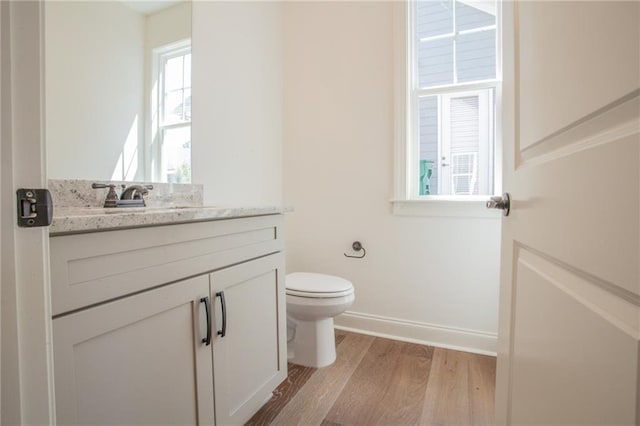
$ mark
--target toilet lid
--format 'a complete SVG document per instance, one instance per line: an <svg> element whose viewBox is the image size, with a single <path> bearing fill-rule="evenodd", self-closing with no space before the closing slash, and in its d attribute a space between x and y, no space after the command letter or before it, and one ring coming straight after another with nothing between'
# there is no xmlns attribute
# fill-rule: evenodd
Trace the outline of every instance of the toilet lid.
<svg viewBox="0 0 640 426"><path fill-rule="evenodd" d="M353 294L353 286L351 282L343 278L324 274L299 272L286 275L286 284L287 294L311 297L335 297Z"/></svg>

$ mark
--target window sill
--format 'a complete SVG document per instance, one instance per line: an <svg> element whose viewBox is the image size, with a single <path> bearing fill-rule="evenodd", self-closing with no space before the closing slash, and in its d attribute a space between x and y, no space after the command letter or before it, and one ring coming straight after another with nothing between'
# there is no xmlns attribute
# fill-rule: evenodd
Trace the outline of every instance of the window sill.
<svg viewBox="0 0 640 426"><path fill-rule="evenodd" d="M486 209L486 203L490 196L484 197L467 197L460 199L453 199L450 197L435 197L412 200L392 200L393 214L399 216L445 217L469 218L500 219L502 216L502 211L493 209Z"/></svg>

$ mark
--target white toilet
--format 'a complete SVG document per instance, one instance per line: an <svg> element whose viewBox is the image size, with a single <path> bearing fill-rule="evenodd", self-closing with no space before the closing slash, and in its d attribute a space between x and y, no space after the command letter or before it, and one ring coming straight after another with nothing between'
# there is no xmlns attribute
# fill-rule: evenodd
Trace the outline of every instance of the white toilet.
<svg viewBox="0 0 640 426"><path fill-rule="evenodd" d="M300 365L318 368L328 366L334 362L336 358L334 328L333 318L342 313L351 306L355 297L352 282L342 278L323 274L298 272L286 275L286 285L288 361Z"/></svg>

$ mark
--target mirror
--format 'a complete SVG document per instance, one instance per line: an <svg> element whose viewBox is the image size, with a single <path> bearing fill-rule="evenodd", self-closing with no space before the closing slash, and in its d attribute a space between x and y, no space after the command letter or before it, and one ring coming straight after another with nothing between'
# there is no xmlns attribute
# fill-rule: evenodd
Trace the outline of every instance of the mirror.
<svg viewBox="0 0 640 426"><path fill-rule="evenodd" d="M108 1L58 1L45 3L45 87L47 172L50 179L76 179L191 183L191 3L187 1Z"/></svg>

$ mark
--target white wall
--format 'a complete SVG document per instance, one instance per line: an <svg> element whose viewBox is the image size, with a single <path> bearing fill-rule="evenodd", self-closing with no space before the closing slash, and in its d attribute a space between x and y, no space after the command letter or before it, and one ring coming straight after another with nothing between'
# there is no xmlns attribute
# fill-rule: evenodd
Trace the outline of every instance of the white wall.
<svg viewBox="0 0 640 426"><path fill-rule="evenodd" d="M126 180L141 179L143 174L143 155L138 151L143 139L143 80L144 16L117 2L47 2L45 6L46 100L46 126L48 178L76 178Z"/></svg>
<svg viewBox="0 0 640 426"><path fill-rule="evenodd" d="M204 203L211 205L279 204L282 200L282 116L283 5L275 2L193 2L193 81L192 170L193 182L204 184Z"/></svg>
<svg viewBox="0 0 640 426"><path fill-rule="evenodd" d="M295 206L295 212L287 215L287 272L310 271L339 275L351 280L356 288L356 300L349 313L337 318L337 324L376 333L487 352L495 351L498 304L500 221L496 219L409 217L393 216L390 201L393 190L393 4L386 2L292 2L285 5L284 112L284 186L285 204ZM343 256L354 240L360 240L368 252L364 260L348 259Z"/></svg>
<svg viewBox="0 0 640 426"><path fill-rule="evenodd" d="M169 8L160 11L146 17L145 30L145 47L147 51L147 58L151 49L182 40L191 38L191 2L185 1Z"/></svg>

